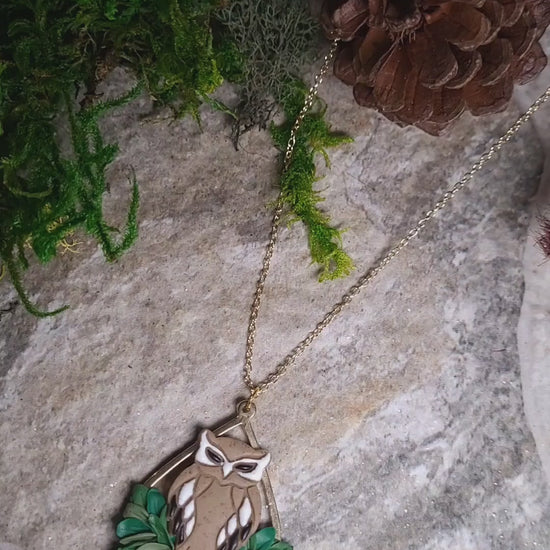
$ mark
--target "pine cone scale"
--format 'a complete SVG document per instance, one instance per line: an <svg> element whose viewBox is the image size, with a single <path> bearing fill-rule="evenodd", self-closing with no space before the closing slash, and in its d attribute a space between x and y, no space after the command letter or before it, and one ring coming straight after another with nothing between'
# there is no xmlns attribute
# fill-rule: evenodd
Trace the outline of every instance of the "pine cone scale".
<svg viewBox="0 0 550 550"><path fill-rule="evenodd" d="M535 18L529 14L524 14L518 21L516 24L508 28L504 28L501 33L501 36L509 40L513 48L514 54L519 59L529 51L536 39L537 30Z"/></svg>
<svg viewBox="0 0 550 550"><path fill-rule="evenodd" d="M434 111L430 119L430 121L436 124L447 124L449 120L453 121L459 118L463 113L466 107L465 101L462 96L461 92L458 90L450 90L443 87L436 95L436 101Z"/></svg>
<svg viewBox="0 0 550 550"><path fill-rule="evenodd" d="M521 63L516 63L512 70L515 82L519 84L526 84L535 78L545 67L547 63L547 58L542 48L538 42L536 42L528 53L522 58Z"/></svg>
<svg viewBox="0 0 550 550"><path fill-rule="evenodd" d="M476 8L469 6L464 6L459 2L450 2L446 12L446 16L434 20L429 24L429 28L432 33L438 36L465 51L471 51L488 40L491 30L491 21Z"/></svg>
<svg viewBox="0 0 550 550"><path fill-rule="evenodd" d="M458 71L456 76L446 84L446 87L450 89L458 89L462 88L475 77L482 67L482 58L479 51L468 52L464 52L454 47L453 53L458 63Z"/></svg>
<svg viewBox="0 0 550 550"><path fill-rule="evenodd" d="M373 83L377 73L380 67L388 56L391 49L391 43L386 34L378 29L372 29L367 35L360 45L359 49L355 57L354 70L363 83Z"/></svg>
<svg viewBox="0 0 550 550"><path fill-rule="evenodd" d="M538 41L544 32L544 31L550 24L550 2L547 0L527 0L528 5L530 10L534 17L536 21L537 27L537 33L536 38Z"/></svg>
<svg viewBox="0 0 550 550"><path fill-rule="evenodd" d="M332 28L331 37L339 36L343 40L350 40L355 36L362 26L366 25L366 19L368 16L368 8L363 0L347 0L336 7L330 18L323 17L322 22L325 27ZM326 16L326 9L322 14ZM329 3L334 4L334 2Z"/></svg>
<svg viewBox="0 0 550 550"><path fill-rule="evenodd" d="M511 43L505 39L498 39L487 45L478 48L482 58L482 68L480 72L477 76L480 85L485 86L494 84L504 76L509 70L512 64L514 55Z"/></svg>
<svg viewBox="0 0 550 550"><path fill-rule="evenodd" d="M524 3L520 2L516 0L499 0L502 6L504 11L504 19L502 23L502 27L507 27L515 25L523 13L524 9Z"/></svg>
<svg viewBox="0 0 550 550"><path fill-rule="evenodd" d="M344 83L352 86L356 83L357 77L354 68L354 57L351 49L341 49L338 53L335 59L334 66L334 71Z"/></svg>
<svg viewBox="0 0 550 550"><path fill-rule="evenodd" d="M353 90L354 97L357 103L362 106L370 108L376 108L376 102L374 96L374 92L373 88L365 84L359 82L354 85Z"/></svg>
<svg viewBox="0 0 550 550"><path fill-rule="evenodd" d="M478 10L491 22L491 29L485 43L489 43L494 40L495 40L499 32L503 25L504 19L504 10L501 4L496 0L486 0L484 4Z"/></svg>
<svg viewBox="0 0 550 550"><path fill-rule="evenodd" d="M431 133L439 134L467 110L476 116L501 111L510 101L515 84L522 84L534 78L546 65L547 59L538 41L550 22L550 0L327 0L324 7L323 24L328 36L340 36L348 42L342 43L336 57L334 68L336 76L354 87L354 97L359 104L377 109L391 120L403 125L413 124Z"/></svg>
<svg viewBox="0 0 550 550"><path fill-rule="evenodd" d="M419 69L419 78L422 85L428 88L438 88L443 86L458 75L458 62L447 42L427 32L418 35L415 40L408 49L410 62Z"/></svg>
<svg viewBox="0 0 550 550"><path fill-rule="evenodd" d="M426 91L420 81L419 72L415 70L407 81L405 93L405 105L403 109L400 113L401 120L410 124L426 121L432 117L434 110L434 92L431 90Z"/></svg>
<svg viewBox="0 0 550 550"><path fill-rule="evenodd" d="M403 109L405 102L405 92L407 81L407 77L410 71L410 63L405 50L402 46L397 46L392 51L380 68L375 78L374 91L374 96L377 103L387 112L395 112Z"/></svg>
<svg viewBox="0 0 550 550"><path fill-rule="evenodd" d="M471 113L476 116L497 113L503 111L508 105L513 93L513 79L511 74L507 74L495 83L489 86L484 86L475 81L468 84L464 89L463 95L467 106Z"/></svg>

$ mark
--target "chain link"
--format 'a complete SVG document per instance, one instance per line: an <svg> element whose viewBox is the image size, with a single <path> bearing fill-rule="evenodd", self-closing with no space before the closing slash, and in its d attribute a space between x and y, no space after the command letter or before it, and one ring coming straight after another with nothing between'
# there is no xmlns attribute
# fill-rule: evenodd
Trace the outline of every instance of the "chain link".
<svg viewBox="0 0 550 550"><path fill-rule="evenodd" d="M296 360L324 330L328 325L332 323L360 292L363 288L373 281L394 258L415 238L424 230L426 226L440 211L444 209L460 190L462 190L485 165L494 158L497 154L550 98L550 86L511 127L483 153L459 181L446 191L416 223L413 227L349 288L316 325L277 365L275 369L262 380L255 383L252 379L252 362L256 330L256 323L266 280L277 239L284 202L281 193L277 201L272 223L269 241L267 245L259 278L256 287L249 320L243 379L250 393L246 406L249 410L257 398L282 377ZM288 170L291 162L297 134L305 116L313 104L319 87L334 55L339 42L337 38L332 44L331 50L325 57L321 70L316 76L307 96L304 105L293 126L285 154L283 171Z"/></svg>

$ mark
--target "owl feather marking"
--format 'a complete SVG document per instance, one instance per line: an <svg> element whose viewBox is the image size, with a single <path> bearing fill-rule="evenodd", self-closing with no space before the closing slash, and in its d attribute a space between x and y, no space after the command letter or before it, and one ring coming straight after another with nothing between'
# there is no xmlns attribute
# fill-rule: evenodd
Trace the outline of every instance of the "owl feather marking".
<svg viewBox="0 0 550 550"><path fill-rule="evenodd" d="M213 480L200 475L197 466L193 465L182 473L176 480L170 491L169 500L170 504L169 517L171 532L176 536L176 544L182 543L189 538L193 531L196 522L195 515L196 510L195 503L196 499L209 488Z"/></svg>
<svg viewBox="0 0 550 550"><path fill-rule="evenodd" d="M221 528L217 538L217 546L216 550L238 550L246 541L251 533L255 532L259 524L260 518L255 516L253 510L257 510L261 509L261 499L259 491L256 487L252 487L246 490L235 488L232 492L232 498L236 511Z"/></svg>

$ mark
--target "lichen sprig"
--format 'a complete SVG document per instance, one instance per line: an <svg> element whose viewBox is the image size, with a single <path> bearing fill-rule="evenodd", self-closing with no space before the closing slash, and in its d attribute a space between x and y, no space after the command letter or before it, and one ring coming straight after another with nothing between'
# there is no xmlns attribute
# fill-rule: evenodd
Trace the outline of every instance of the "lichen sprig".
<svg viewBox="0 0 550 550"><path fill-rule="evenodd" d="M240 70L239 81L241 85L241 102L237 109L237 118L233 130L233 139L236 146L241 133L255 127L266 128L273 114L282 103L288 90L288 84L297 78L308 64L314 59L319 41L319 27L317 21L311 14L307 0L235 0L228 3L225 8L216 13L216 18L223 24L223 32L229 42L235 44L242 57L242 66Z"/></svg>

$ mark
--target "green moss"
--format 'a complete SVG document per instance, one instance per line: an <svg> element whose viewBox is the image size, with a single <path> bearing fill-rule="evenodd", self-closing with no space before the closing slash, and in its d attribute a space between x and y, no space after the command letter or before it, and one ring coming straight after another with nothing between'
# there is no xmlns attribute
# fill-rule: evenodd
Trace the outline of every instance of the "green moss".
<svg viewBox="0 0 550 550"><path fill-rule="evenodd" d="M136 97L144 87L157 103L171 106L176 114L190 113L197 118L199 105L223 80L217 61L223 57L222 67L237 71L238 57L227 47L223 56L214 49L210 22L212 11L218 7L219 0L5 0L0 6L0 257L25 307L36 316L50 315L35 307L26 295L22 281L30 247L42 263L55 257L59 245L68 233L80 228L95 236L108 261L114 261L136 240L138 192L135 180L125 229L121 231L109 226L103 216L103 199L106 188L105 170L117 155L118 145L104 143L98 125L100 116ZM141 85L115 101L97 101L96 85L113 66L123 63L134 72ZM62 149L57 138L58 131L64 129L71 135L71 147ZM80 94L82 100L78 104L75 99Z"/></svg>
<svg viewBox="0 0 550 550"><path fill-rule="evenodd" d="M283 198L295 217L292 221L299 220L304 223L308 233L308 239L312 260L320 266L320 281L330 280L349 275L353 267L353 262L342 247L342 231L330 224L330 217L316 206L323 200L319 192L315 190L315 185L318 180L315 167L315 154L322 154L328 167L329 163L327 148L354 141L347 136L332 132L325 119L325 109L319 100L316 106L306 114L296 138L296 142L292 158L288 168L281 176L281 189ZM303 106L307 90L300 81L295 81L287 85L284 95L283 106L287 121L279 126L271 124L271 135L277 147L284 152L290 136L291 128Z"/></svg>
<svg viewBox="0 0 550 550"><path fill-rule="evenodd" d="M96 67L107 67L121 63L129 66L144 83L154 100L161 104L172 106L178 114L192 113L195 117L203 95L209 94L221 84L223 79L217 64L217 54L213 46L213 36L210 22L213 11L219 7L220 0L76 0L74 28L80 35L79 45L84 57L93 60Z"/></svg>
<svg viewBox="0 0 550 550"><path fill-rule="evenodd" d="M306 0L192 0L3 0L0 4L0 259L27 310L41 317L59 312L43 312L30 301L23 284L23 273L33 252L40 262L49 262L57 253L66 236L79 229L94 236L108 261L115 261L137 238L138 187L132 176L132 195L124 229L112 228L103 217L103 203L107 187L106 170L118 153L117 143L105 143L98 126L102 116L135 98L143 89L159 105L171 107L176 117L189 114L198 120L199 107L203 102L236 118L235 136L252 125L266 126L274 109L282 104L289 121L293 120L303 101L303 90L291 84L309 58L317 39L317 27L308 10ZM284 197L296 217L306 223L313 260L322 266L321 280L349 273L351 262L341 248L340 233L317 207L320 196L314 190L315 174L313 155L347 140L330 132L320 110L306 117L290 170L283 177ZM129 68L139 85L119 99L104 102L97 92L98 83L118 64ZM243 94L237 116L210 95L226 79L242 85ZM289 123L271 132L280 147L287 138ZM57 136L68 133L71 145L62 147Z"/></svg>

